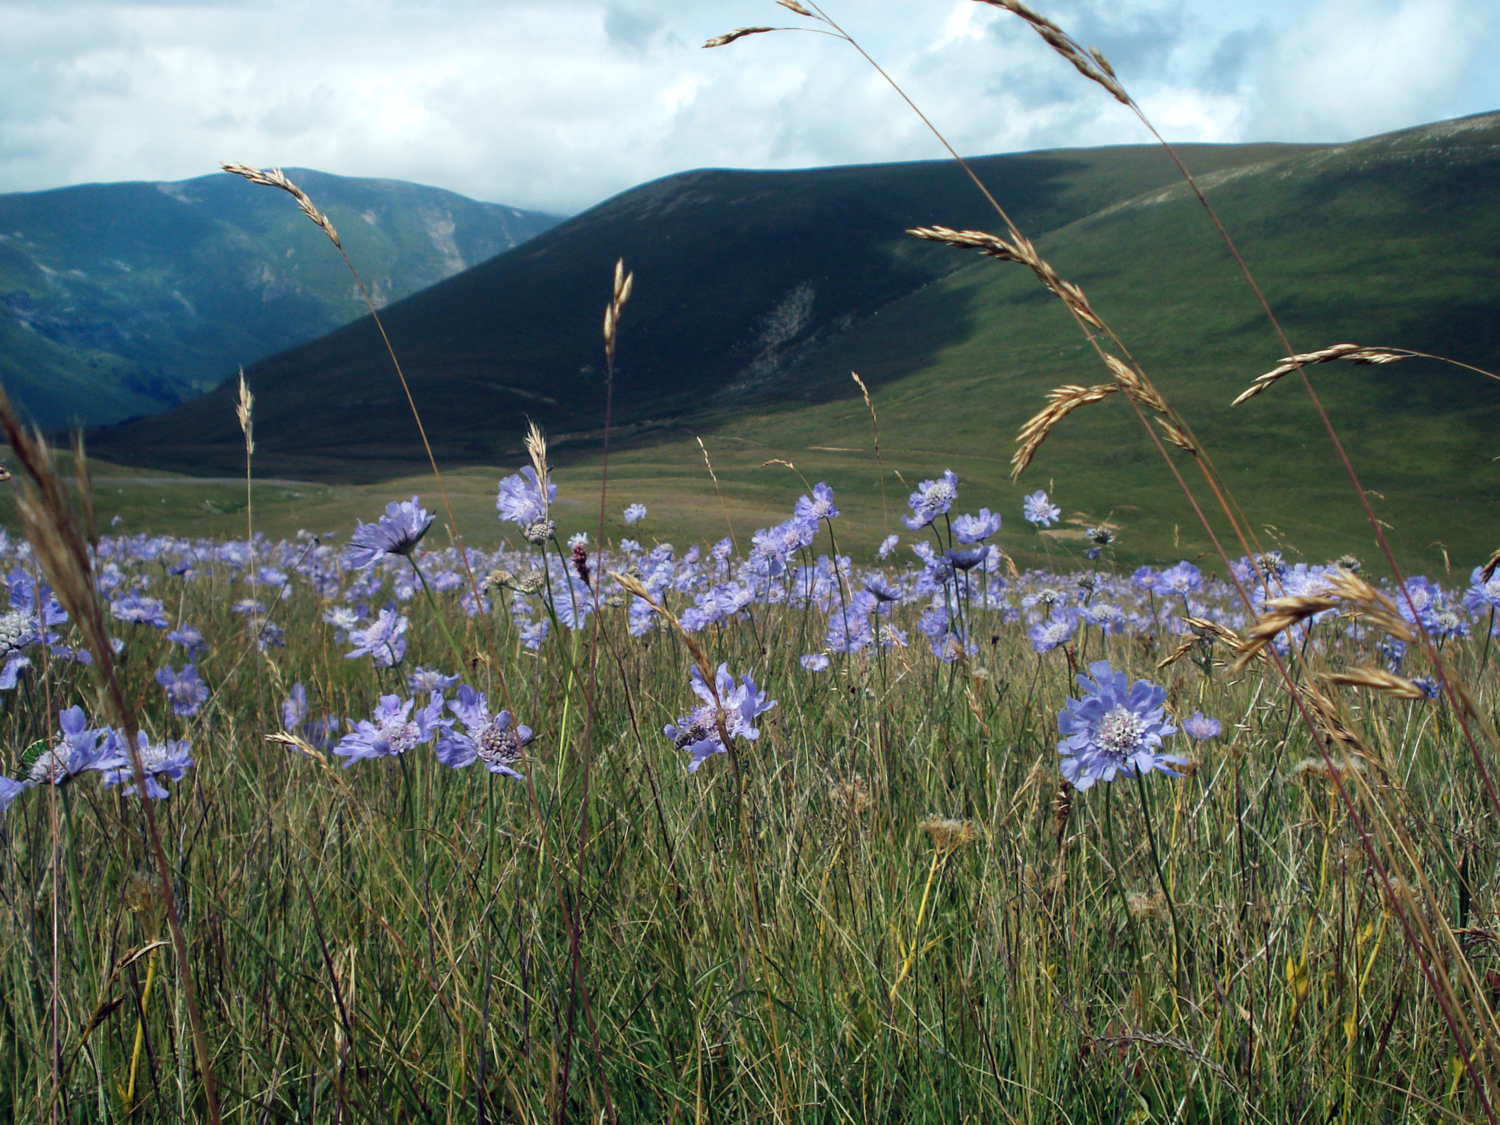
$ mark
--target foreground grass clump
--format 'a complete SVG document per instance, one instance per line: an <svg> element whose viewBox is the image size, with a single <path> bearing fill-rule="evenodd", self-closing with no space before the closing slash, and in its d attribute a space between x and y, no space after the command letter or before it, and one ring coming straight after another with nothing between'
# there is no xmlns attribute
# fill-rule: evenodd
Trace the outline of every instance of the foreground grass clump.
<svg viewBox="0 0 1500 1125"><path fill-rule="evenodd" d="M748 549L645 547L648 512L605 552L582 536L560 543L545 467L502 483L499 509L534 545L437 550L419 502L397 505L349 543L103 538L94 560L142 753L189 957L177 963L122 739L102 708L77 633L37 573L29 546L7 542L6 787L0 874L0 1102L11 1120L199 1120L207 1106L181 974L190 974L225 1121L1417 1120L1481 1114L1491 1092L1484 1029L1496 956L1493 828L1482 777L1414 639L1420 623L1484 715L1497 691L1489 647L1500 584L1477 571L1467 591L1409 578L1403 590L1375 590L1350 570L1259 558L1216 578L1189 563L1116 574L1108 528L1095 529L1089 558L1018 574L999 545L1029 541L987 510L959 517L951 474L922 484L886 570L855 569L839 552L837 498L820 484ZM1130 705L1088 709L1117 672ZM1271 668L1274 651L1298 685L1293 699Z"/></svg>

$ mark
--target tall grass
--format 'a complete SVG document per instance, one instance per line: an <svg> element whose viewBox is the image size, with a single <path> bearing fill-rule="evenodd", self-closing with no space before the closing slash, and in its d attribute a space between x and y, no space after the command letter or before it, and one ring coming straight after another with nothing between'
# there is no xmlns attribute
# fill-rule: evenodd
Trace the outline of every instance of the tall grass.
<svg viewBox="0 0 1500 1125"><path fill-rule="evenodd" d="M1493 1117L1500 927L1495 924L1494 613L1450 590L1441 634L1416 582L1376 589L1345 568L1285 569L1269 561L1190 428L1074 287L1005 219L1006 237L931 227L917 233L1025 266L1069 307L1111 381L1061 389L1021 438L1018 472L1067 413L1118 393L1129 399L1219 549L1219 575L1175 599L1113 570L1109 553L1022 575L996 550L973 570L940 563L952 529L940 520L933 557L889 569L900 596L876 616L877 643L847 645L862 584L827 520L783 561L765 546L704 557L628 546L602 495L596 542L567 555L545 510L517 545L414 547L356 573L329 544L87 536L39 446L25 464L40 489L25 543L3 544L13 616L57 593L71 614L53 644L35 636L7 648L32 659L1 716L13 777L26 777L72 704L106 723L191 742L195 764L161 802L125 796L88 773L12 797L0 852L0 1105L13 1121L241 1121L1418 1121ZM1092 662L1162 685L1177 723L1199 710L1221 720L1219 737L1167 746L1190 759L1182 777L1123 775L1079 791L1058 776L1058 716ZM473 765L449 769L429 747L345 765L318 719L346 731L387 695L426 700L406 679L420 665L455 675L537 732L516 781ZM756 739L737 737L718 686L705 731L728 746L695 772L664 729L696 705L688 682L724 663L774 696ZM394 668L349 658L338 606L366 623L385 605L409 617L408 649ZM193 714L175 713L155 674L188 658L164 620L203 632L197 666L212 694ZM1086 76L1133 108L1105 60L1020 4L1005 2ZM612 371L630 281L617 269L602 342ZM1027 629L1067 610L1076 630L1064 644L1034 643ZM232 167L290 193L339 247L327 218L283 176ZM156 625L122 609L130 592L161 602ZM64 531L77 541L71 573L48 547ZM782 4L848 38L816 5ZM537 481L549 477L540 433L529 444ZM301 684L312 714L283 712ZM1014 512L998 543L1018 541Z"/></svg>

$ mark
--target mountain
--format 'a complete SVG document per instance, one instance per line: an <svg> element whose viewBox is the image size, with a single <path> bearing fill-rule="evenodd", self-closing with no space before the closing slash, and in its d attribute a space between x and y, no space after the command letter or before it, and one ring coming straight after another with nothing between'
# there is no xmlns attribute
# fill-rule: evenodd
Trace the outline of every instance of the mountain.
<svg viewBox="0 0 1500 1125"><path fill-rule="evenodd" d="M633 189L498 257L389 307L381 313L438 454L449 463L492 463L510 455L529 416L551 431L555 448L591 444L603 422L602 314L617 257L636 274L620 345L615 421L638 440L687 415L729 417L749 404L804 397L794 372L837 340L858 338L881 309L921 291L959 266L950 252L905 237L904 229L917 224L994 225L994 215L957 165L937 161L782 172L703 170L676 175ZM423 458L407 404L378 333L368 318L246 368L257 403L257 462L267 473L334 479L372 479L408 470ZM1159 150L1125 147L981 157L972 166L1026 229L1040 234L1173 182L1175 172ZM197 472L233 471L243 456L228 383L168 413L97 433L93 447L107 459ZM1230 169L1308 152L1307 145L1186 146L1184 156L1200 172ZM905 361L920 366L933 357L906 353Z"/></svg>
<svg viewBox="0 0 1500 1125"><path fill-rule="evenodd" d="M283 193L222 174L173 183L113 183L0 195L0 380L40 426L58 429L75 421L94 426L170 408L225 379L237 367L325 334L365 312L347 271L325 240ZM348 178L294 168L288 174L329 214L379 306L398 300L524 242L559 221L556 216L474 201L447 191L398 181Z"/></svg>

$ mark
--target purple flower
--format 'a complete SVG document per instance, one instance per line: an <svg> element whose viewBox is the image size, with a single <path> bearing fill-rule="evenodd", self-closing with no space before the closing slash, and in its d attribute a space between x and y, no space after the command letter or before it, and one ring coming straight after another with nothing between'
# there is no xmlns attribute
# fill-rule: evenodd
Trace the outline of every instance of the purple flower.
<svg viewBox="0 0 1500 1125"><path fill-rule="evenodd" d="M1182 722L1182 731L1197 741L1205 741L1218 736L1222 729L1221 725L1217 720L1207 717L1200 711L1195 711L1192 716Z"/></svg>
<svg viewBox="0 0 1500 1125"><path fill-rule="evenodd" d="M190 754L190 743L186 740L152 744L142 730L137 737L137 751L145 778L147 796L153 799L167 799L170 795L162 780L180 781L195 763ZM94 767L104 771L103 782L106 786L127 785L123 792L126 797L136 794L134 762L131 755L126 752L124 740L117 740L116 756Z"/></svg>
<svg viewBox="0 0 1500 1125"><path fill-rule="evenodd" d="M309 719L309 705L305 686L300 682L293 685L287 698L283 701L281 711L283 726L286 731L299 734L314 747L326 751L334 744L340 723L330 715L317 719Z"/></svg>
<svg viewBox="0 0 1500 1125"><path fill-rule="evenodd" d="M356 761L403 754L417 746L430 742L437 733L450 723L442 718L443 697L434 692L429 703L412 717L414 699L403 700L397 695L381 696L372 720L360 720L354 731L344 736L333 751L335 755L346 757L345 769Z"/></svg>
<svg viewBox="0 0 1500 1125"><path fill-rule="evenodd" d="M0 777L0 814L4 813L19 794L31 787L30 783L20 781L7 777Z"/></svg>
<svg viewBox="0 0 1500 1125"><path fill-rule="evenodd" d="M1085 695L1080 699L1068 699L1059 717L1061 772L1079 791L1088 789L1097 781L1111 782L1120 774L1132 776L1157 770L1180 777L1168 764L1186 764L1185 758L1159 753L1162 740L1177 732L1165 719L1166 690L1141 679L1131 686L1124 672L1115 672L1107 660L1090 664L1091 679L1081 675L1076 678Z"/></svg>
<svg viewBox="0 0 1500 1125"><path fill-rule="evenodd" d="M525 530L547 520L550 504L556 499L557 485L548 479L546 493L542 492L534 469L528 466L521 469L519 475L512 475L500 481L496 504L500 518L513 522Z"/></svg>
<svg viewBox="0 0 1500 1125"><path fill-rule="evenodd" d="M531 729L523 725L512 726L512 714L507 710L491 716L485 696L464 685L458 689L458 698L447 704L467 729L464 733L447 726L441 733L436 744L436 754L440 761L453 768L463 768L478 760L483 761L487 769L494 773L520 780L525 778L513 768L524 757L524 747L534 738Z"/></svg>
<svg viewBox="0 0 1500 1125"><path fill-rule="evenodd" d="M346 654L346 658L356 658L371 654L374 667L392 667L404 658L407 645L405 634L409 623L407 618L387 609L381 609L376 621L366 628L350 630L350 640L357 646L354 650Z"/></svg>
<svg viewBox="0 0 1500 1125"><path fill-rule="evenodd" d="M1061 509L1051 503L1046 492L1040 490L1025 497L1023 501L1023 517L1034 525L1049 527L1059 519L1061 514Z"/></svg>
<svg viewBox="0 0 1500 1125"><path fill-rule="evenodd" d="M372 565L386 553L409 558L430 527L435 517L419 506L418 496L413 496L411 501L393 502L387 505L386 512L375 524L359 523L344 553L344 560L351 568L362 569Z"/></svg>
<svg viewBox="0 0 1500 1125"><path fill-rule="evenodd" d="M1422 691L1426 699L1436 699L1441 693L1441 686L1435 677L1414 677L1411 682Z"/></svg>
<svg viewBox="0 0 1500 1125"><path fill-rule="evenodd" d="M951 470L945 470L941 479L920 482L917 490L910 495L909 503L914 515L901 517L904 524L911 530L916 531L928 526L940 515L947 513L957 498L957 477Z"/></svg>
<svg viewBox="0 0 1500 1125"><path fill-rule="evenodd" d="M966 514L960 516L955 519L952 526L954 536L958 543L967 546L982 542L998 532L1001 526L1001 516L997 513L992 513L986 508L982 508L977 516Z"/></svg>
<svg viewBox="0 0 1500 1125"><path fill-rule="evenodd" d="M821 520L837 518L840 513L834 501L834 493L831 487L820 481L813 489L812 496L802 495L796 502L794 510L795 518L808 522L815 523Z"/></svg>
<svg viewBox="0 0 1500 1125"><path fill-rule="evenodd" d="M1115 543L1117 538L1111 529L1101 526L1087 529L1085 537L1093 546L1086 551L1086 558L1093 560L1099 558L1104 549Z"/></svg>
<svg viewBox="0 0 1500 1125"><path fill-rule="evenodd" d="M428 694L432 692L445 692L459 683L460 676L447 676L438 671L419 666L407 676L408 688L416 695Z"/></svg>
<svg viewBox="0 0 1500 1125"><path fill-rule="evenodd" d="M899 544L899 535L893 534L884 538L877 551L878 558L882 560L887 559Z"/></svg>
<svg viewBox="0 0 1500 1125"><path fill-rule="evenodd" d="M799 661L802 668L810 672L822 672L830 666L830 657L824 653L804 654Z"/></svg>
<svg viewBox="0 0 1500 1125"><path fill-rule="evenodd" d="M283 728L288 731L295 731L305 720L309 710L306 690L304 685L299 682L293 685L287 698L283 701L281 709Z"/></svg>
<svg viewBox="0 0 1500 1125"><path fill-rule="evenodd" d="M689 714L678 719L677 724L664 726L664 734L671 739L679 750L686 750L693 756L687 768L695 773L710 756L728 752L722 735L757 740L760 732L754 724L757 717L776 706L776 702L767 698L768 692L758 690L750 674L745 674L740 685L736 686L725 662L718 667L713 689L706 682L696 665L690 671L692 689L702 702Z"/></svg>
<svg viewBox="0 0 1500 1125"><path fill-rule="evenodd" d="M625 508L623 514L625 525L633 525L646 517L647 513L647 508L643 505L639 503L632 503Z"/></svg>
<svg viewBox="0 0 1500 1125"><path fill-rule="evenodd" d="M190 660L195 660L205 652L207 648L202 632L194 626L185 625L166 634L167 639L173 643L184 647Z"/></svg>
<svg viewBox="0 0 1500 1125"><path fill-rule="evenodd" d="M1178 596L1185 597L1202 586L1202 573L1194 564L1184 560L1157 575L1151 591L1160 596Z"/></svg>
<svg viewBox="0 0 1500 1125"><path fill-rule="evenodd" d="M170 624L161 601L135 596L130 596L111 603L111 612L116 619L126 623L147 624L165 630Z"/></svg>
<svg viewBox="0 0 1500 1125"><path fill-rule="evenodd" d="M191 716L197 713L209 696L209 687L199 678L195 665L190 663L184 666L179 674L170 665L164 666L157 671L156 680L165 690L174 713L179 716Z"/></svg>
<svg viewBox="0 0 1500 1125"><path fill-rule="evenodd" d="M1045 653L1068 641L1076 633L1077 619L1071 612L1055 613L1045 621L1035 624L1027 631L1035 652Z"/></svg>
<svg viewBox="0 0 1500 1125"><path fill-rule="evenodd" d="M955 548L950 548L945 551L943 556L955 570L969 571L984 561L988 553L988 548L981 545L965 549Z"/></svg>
<svg viewBox="0 0 1500 1125"><path fill-rule="evenodd" d="M86 716L81 707L74 706L59 713L60 734L56 742L31 764L27 784L63 784L74 776L87 770L106 768L102 764L118 752L118 735L110 728L89 729Z"/></svg>
<svg viewBox="0 0 1500 1125"><path fill-rule="evenodd" d="M523 646L532 651L536 651L540 649L550 630L550 619L543 617L537 621L527 625L521 629L519 634Z"/></svg>
<svg viewBox="0 0 1500 1125"><path fill-rule="evenodd" d="M1487 581L1484 577L1484 566L1477 566L1472 572L1470 589L1465 593L1463 603L1473 613L1478 614L1486 609L1493 610L1500 606L1500 568Z"/></svg>

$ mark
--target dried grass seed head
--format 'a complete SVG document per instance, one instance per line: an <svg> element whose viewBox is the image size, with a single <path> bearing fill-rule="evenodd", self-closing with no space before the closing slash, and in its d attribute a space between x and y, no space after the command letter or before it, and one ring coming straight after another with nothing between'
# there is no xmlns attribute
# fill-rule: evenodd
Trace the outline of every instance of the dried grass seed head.
<svg viewBox="0 0 1500 1125"><path fill-rule="evenodd" d="M224 171L244 178L252 183L278 188L293 196L302 212L327 235L337 248L342 251L341 241L333 225L326 215L315 206L309 196L278 168L263 170L237 162L220 162Z"/></svg>
<svg viewBox="0 0 1500 1125"><path fill-rule="evenodd" d="M965 847L979 838L979 832L973 822L968 820L944 817L938 814L931 814L920 822L918 827L927 835L933 846L943 853L954 851Z"/></svg>
<svg viewBox="0 0 1500 1125"><path fill-rule="evenodd" d="M1120 384L1104 384L1088 387L1066 384L1047 393L1048 405L1024 424L1017 437L1018 447L1012 458L1012 480L1017 479L1033 459L1037 450L1056 425L1077 408L1103 399L1121 390Z"/></svg>

